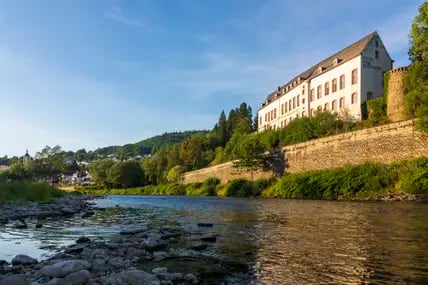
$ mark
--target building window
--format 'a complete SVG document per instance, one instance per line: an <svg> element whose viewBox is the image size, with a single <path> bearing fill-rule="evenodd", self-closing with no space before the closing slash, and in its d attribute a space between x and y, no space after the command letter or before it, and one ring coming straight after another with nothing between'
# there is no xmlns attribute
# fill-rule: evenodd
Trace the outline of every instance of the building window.
<svg viewBox="0 0 428 285"><path fill-rule="evenodd" d="M317 88L317 99L320 99L322 96L322 87L320 84Z"/></svg>
<svg viewBox="0 0 428 285"><path fill-rule="evenodd" d="M325 111L328 111L329 109L329 103L325 103L324 108Z"/></svg>
<svg viewBox="0 0 428 285"><path fill-rule="evenodd" d="M345 106L345 97L341 97L339 101L339 106L340 108L344 108Z"/></svg>
<svg viewBox="0 0 428 285"><path fill-rule="evenodd" d="M293 109L297 108L296 107L296 99L297 98L293 97Z"/></svg>
<svg viewBox="0 0 428 285"><path fill-rule="evenodd" d="M305 104L305 98L303 96L302 100L302 104Z"/></svg>
<svg viewBox="0 0 428 285"><path fill-rule="evenodd" d="M265 122L268 122L268 113L266 113L265 116Z"/></svg>
<svg viewBox="0 0 428 285"><path fill-rule="evenodd" d="M285 114L284 113L284 104L281 104L281 115Z"/></svg>
<svg viewBox="0 0 428 285"><path fill-rule="evenodd" d="M315 99L315 91L316 90L312 89L310 91L310 102L313 102Z"/></svg>
<svg viewBox="0 0 428 285"><path fill-rule="evenodd" d="M357 84L358 80L358 71L359 70L355 69L353 70L352 71L352 84Z"/></svg>
<svg viewBox="0 0 428 285"><path fill-rule="evenodd" d="M300 105L300 95L298 95L297 98L297 107L301 106Z"/></svg>
<svg viewBox="0 0 428 285"><path fill-rule="evenodd" d="M314 116L314 110L312 107L310 110L310 116Z"/></svg>
<svg viewBox="0 0 428 285"><path fill-rule="evenodd" d="M378 59L379 59L379 51L377 50L375 50L375 58Z"/></svg>
<svg viewBox="0 0 428 285"><path fill-rule="evenodd" d="M302 90L302 95L306 94L305 93L305 87L303 85Z"/></svg>
<svg viewBox="0 0 428 285"><path fill-rule="evenodd" d="M325 96L329 95L329 86L330 86L329 82L326 82L325 85L325 89L324 94Z"/></svg>
<svg viewBox="0 0 428 285"><path fill-rule="evenodd" d="M259 124L262 125L262 116L260 116L259 119Z"/></svg>
<svg viewBox="0 0 428 285"><path fill-rule="evenodd" d="M301 115L302 115L303 118L306 114L305 111L302 111Z"/></svg>
<svg viewBox="0 0 428 285"><path fill-rule="evenodd" d="M376 49L378 46L379 48L379 43L377 39L375 42Z"/></svg>
<svg viewBox="0 0 428 285"><path fill-rule="evenodd" d="M332 80L332 91L333 93L337 91L337 79L336 78Z"/></svg>
<svg viewBox="0 0 428 285"><path fill-rule="evenodd" d="M351 104L353 104L357 103L357 94L355 91L353 94L352 92L351 99Z"/></svg>
<svg viewBox="0 0 428 285"><path fill-rule="evenodd" d="M346 88L345 87L345 75L341 75L340 78L340 87L339 85L340 89Z"/></svg>
<svg viewBox="0 0 428 285"><path fill-rule="evenodd" d="M276 118L276 112L277 114L276 110L277 110L275 107L274 111L274 115L273 116L275 120Z"/></svg>
<svg viewBox="0 0 428 285"><path fill-rule="evenodd" d="M286 101L284 105L285 105L285 113L289 112L288 111L288 104Z"/></svg>
<svg viewBox="0 0 428 285"><path fill-rule="evenodd" d="M332 102L332 110L335 111L337 110L337 102L338 101L334 100Z"/></svg>

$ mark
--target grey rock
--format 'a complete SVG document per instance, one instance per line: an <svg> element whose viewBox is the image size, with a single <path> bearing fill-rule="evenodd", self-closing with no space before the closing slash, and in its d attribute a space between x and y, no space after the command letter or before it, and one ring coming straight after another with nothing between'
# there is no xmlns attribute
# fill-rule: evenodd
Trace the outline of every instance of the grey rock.
<svg viewBox="0 0 428 285"><path fill-rule="evenodd" d="M47 283L47 285L61 285L65 283L62 283L62 279L58 278L54 278L50 280Z"/></svg>
<svg viewBox="0 0 428 285"><path fill-rule="evenodd" d="M83 236L82 236L80 237L76 240L76 243L88 243L92 241L87 237Z"/></svg>
<svg viewBox="0 0 428 285"><path fill-rule="evenodd" d="M16 255L12 260L12 265L16 266L17 265L27 265L34 264L38 263L37 259L35 259L29 256L25 255Z"/></svg>
<svg viewBox="0 0 428 285"><path fill-rule="evenodd" d="M158 278L157 278L153 275L146 272L142 270L128 270L120 273L114 273L109 276L108 280L108 284L115 285L119 284L142 285L160 285L160 282Z"/></svg>
<svg viewBox="0 0 428 285"><path fill-rule="evenodd" d="M99 271L105 267L105 260L100 258L95 259L92 263L92 269L96 271Z"/></svg>
<svg viewBox="0 0 428 285"><path fill-rule="evenodd" d="M212 235L208 235L201 237L201 239L200 240L205 242L209 242L213 243L216 242L216 236Z"/></svg>
<svg viewBox="0 0 428 285"><path fill-rule="evenodd" d="M8 262L5 260L0 260L0 266L7 265L8 265Z"/></svg>
<svg viewBox="0 0 428 285"><path fill-rule="evenodd" d="M87 245L85 244L73 244L66 248L64 252L66 253L75 254L81 253L83 250Z"/></svg>
<svg viewBox="0 0 428 285"><path fill-rule="evenodd" d="M11 275L4 277L0 279L0 285L19 285L28 284L24 274L14 274L16 275Z"/></svg>
<svg viewBox="0 0 428 285"><path fill-rule="evenodd" d="M66 276L74 272L76 272L84 269L88 269L91 267L90 266L89 262L83 260L79 260L75 259L76 260L62 260L55 263L51 265L47 265L42 268L41 271L44 275L51 277L57 277L61 278Z"/></svg>
<svg viewBox="0 0 428 285"><path fill-rule="evenodd" d="M200 227L213 227L213 224L211 223L198 223L197 226Z"/></svg>
<svg viewBox="0 0 428 285"><path fill-rule="evenodd" d="M120 233L122 235L133 235L144 232L148 230L148 227L144 226L136 228L129 228L121 230Z"/></svg>
<svg viewBox="0 0 428 285"><path fill-rule="evenodd" d="M173 280L171 281L179 280L183 279L183 274L181 273L168 273L168 280Z"/></svg>
<svg viewBox="0 0 428 285"><path fill-rule="evenodd" d="M129 247L127 251L127 257L128 259L132 259L134 257L141 256L144 252L143 250L132 247Z"/></svg>
<svg viewBox="0 0 428 285"><path fill-rule="evenodd" d="M152 269L152 273L156 275L156 274L163 273L167 273L168 269L167 267L157 267Z"/></svg>
<svg viewBox="0 0 428 285"><path fill-rule="evenodd" d="M198 282L198 280L196 276L190 273L188 275L187 273L184 277L184 280L191 282L193 284L197 284Z"/></svg>
<svg viewBox="0 0 428 285"><path fill-rule="evenodd" d="M208 245L203 243L194 243L196 244L192 244L190 247L190 249L197 251L201 251L204 250L208 248Z"/></svg>
<svg viewBox="0 0 428 285"><path fill-rule="evenodd" d="M27 227L28 227L26 223L16 223L15 226L16 229L27 229Z"/></svg>
<svg viewBox="0 0 428 285"><path fill-rule="evenodd" d="M130 264L131 263L127 260L122 259L124 258L118 257L112 257L108 262L112 267L117 268L124 268L129 266Z"/></svg>
<svg viewBox="0 0 428 285"><path fill-rule="evenodd" d="M80 285L84 284L89 280L91 276L88 270L81 270L76 272L75 272L68 275L63 279L63 284L72 285Z"/></svg>

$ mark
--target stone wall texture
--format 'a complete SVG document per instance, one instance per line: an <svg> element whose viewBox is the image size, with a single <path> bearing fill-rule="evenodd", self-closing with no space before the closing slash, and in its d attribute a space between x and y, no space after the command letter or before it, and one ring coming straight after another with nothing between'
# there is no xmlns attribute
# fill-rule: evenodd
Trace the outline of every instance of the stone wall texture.
<svg viewBox="0 0 428 285"><path fill-rule="evenodd" d="M326 169L368 162L390 163L402 160L424 156L428 156L428 134L422 133L415 130L414 124L414 120L408 120L363 130L338 135L289 146L284 148L285 153L288 164L288 172L293 173L314 170Z"/></svg>
<svg viewBox="0 0 428 285"><path fill-rule="evenodd" d="M405 82L405 78L407 73L407 67L401 67L389 71L388 93L387 104L387 114L390 121L396 122L408 119L404 111Z"/></svg>
<svg viewBox="0 0 428 285"><path fill-rule="evenodd" d="M230 180L244 178L249 180L253 179L268 178L272 177L272 172L265 172L255 171L252 173L249 171L239 169L233 166L233 162L228 162L222 164L185 173L184 176L184 183L203 182L207 178L212 177L216 177L220 179L222 183L226 183Z"/></svg>
<svg viewBox="0 0 428 285"><path fill-rule="evenodd" d="M371 162L390 163L402 160L420 157L424 156L428 156L428 134L422 133L415 130L414 124L414 120L408 120L363 130L337 135L284 147L285 157L288 164L286 172L295 173L313 170L327 169L367 162ZM201 182L209 177L217 177L224 183L232 179L243 178L251 179L251 173L247 171L240 171L233 167L233 163L229 162L224 164L185 173L184 178L184 183L197 182ZM262 178L268 178L273 175L269 172L258 172L253 175L253 179Z"/></svg>

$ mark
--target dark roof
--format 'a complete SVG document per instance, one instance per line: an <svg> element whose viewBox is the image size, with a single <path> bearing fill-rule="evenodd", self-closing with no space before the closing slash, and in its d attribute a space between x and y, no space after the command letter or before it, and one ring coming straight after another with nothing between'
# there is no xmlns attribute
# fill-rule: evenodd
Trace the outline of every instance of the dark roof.
<svg viewBox="0 0 428 285"><path fill-rule="evenodd" d="M301 73L285 84L278 88L283 88L290 85L298 79L305 80L313 78L329 70L334 67L333 63L334 59L338 58L340 64L344 63L361 54L367 46L367 45L374 37L378 35L376 31L375 31L338 52L325 59ZM278 90L276 90L268 95L267 99L271 102L275 100L277 97ZM320 73L316 71L322 66L322 72Z"/></svg>

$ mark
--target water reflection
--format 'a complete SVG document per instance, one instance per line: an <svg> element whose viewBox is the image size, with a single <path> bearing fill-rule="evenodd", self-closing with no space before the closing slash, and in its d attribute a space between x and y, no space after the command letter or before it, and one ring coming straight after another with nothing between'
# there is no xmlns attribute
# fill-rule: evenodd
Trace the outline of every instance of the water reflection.
<svg viewBox="0 0 428 285"><path fill-rule="evenodd" d="M12 225L0 226L0 259L4 258L9 259L19 252L38 257L44 257L84 234L96 239L108 239L111 234L118 232L123 225L140 223L149 221L159 225L182 225L195 234L208 232L218 235L218 239L211 249L214 254L230 256L248 263L254 270L254 284L392 284L428 284L428 204L416 203L366 203L220 198L174 197L140 197L115 196L99 200L96 205L106 210L96 211L95 215L87 219L69 218L61 222L50 220L45 221L43 229L36 229L30 220L28 230L15 230ZM202 229L197 227L197 222L214 222L214 228Z"/></svg>

